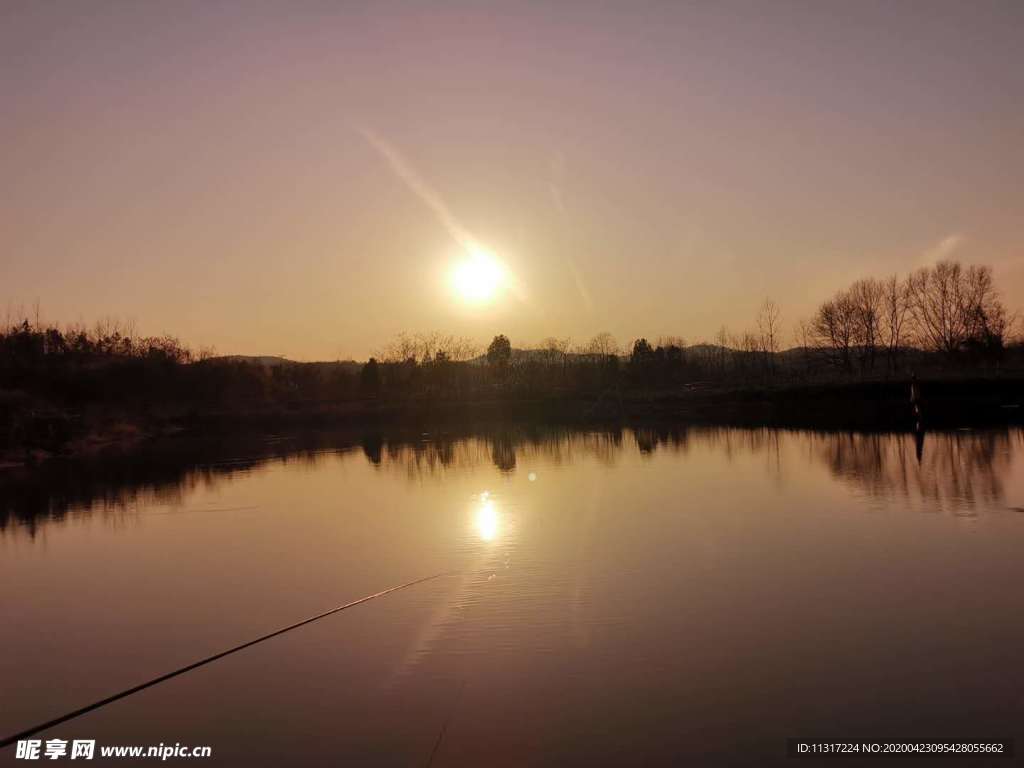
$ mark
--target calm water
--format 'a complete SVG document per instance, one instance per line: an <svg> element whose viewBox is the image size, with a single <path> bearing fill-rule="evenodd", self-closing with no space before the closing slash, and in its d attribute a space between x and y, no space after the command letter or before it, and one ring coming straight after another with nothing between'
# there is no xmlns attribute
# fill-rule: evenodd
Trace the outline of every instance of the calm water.
<svg viewBox="0 0 1024 768"><path fill-rule="evenodd" d="M148 455L0 478L0 737L293 621L390 586L441 572L456 572L324 619L57 727L42 737L91 738L102 744L212 745L211 765L528 765L663 764L722 765L782 763L786 736L952 737L1024 737L1024 435L1019 431L931 433L919 447L913 437L702 429L601 433L494 432L467 436L273 436L217 443L180 443ZM19 764L8 747L0 764Z"/></svg>

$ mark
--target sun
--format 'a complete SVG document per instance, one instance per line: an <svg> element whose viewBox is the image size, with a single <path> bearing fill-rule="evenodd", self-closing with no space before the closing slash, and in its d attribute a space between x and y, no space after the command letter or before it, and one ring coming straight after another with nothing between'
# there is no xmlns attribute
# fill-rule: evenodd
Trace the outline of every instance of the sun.
<svg viewBox="0 0 1024 768"><path fill-rule="evenodd" d="M487 250L474 244L469 247L465 258L454 266L452 273L452 284L456 293L464 302L472 304L482 304L492 301L505 281L505 270L498 260Z"/></svg>

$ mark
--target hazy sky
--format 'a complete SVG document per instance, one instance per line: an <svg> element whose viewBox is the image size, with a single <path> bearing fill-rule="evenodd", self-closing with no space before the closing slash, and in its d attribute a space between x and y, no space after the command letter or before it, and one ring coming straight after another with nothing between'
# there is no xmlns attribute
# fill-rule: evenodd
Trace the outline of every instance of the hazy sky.
<svg viewBox="0 0 1024 768"><path fill-rule="evenodd" d="M781 306L786 329L854 277L902 272L943 255L992 264L1010 307L1024 306L1024 2L474 2L62 2L0 1L0 303L17 307L39 300L45 319L67 322L111 316L134 320L143 333L169 332L224 353L282 354L301 359L365 357L400 331L437 330L485 340L504 331L518 347L552 334L581 341L605 329L622 341L638 335L710 339L723 323L742 331L769 294ZM468 233L502 259L516 281L489 305L469 307L454 299L445 275L462 250L452 231Z"/></svg>

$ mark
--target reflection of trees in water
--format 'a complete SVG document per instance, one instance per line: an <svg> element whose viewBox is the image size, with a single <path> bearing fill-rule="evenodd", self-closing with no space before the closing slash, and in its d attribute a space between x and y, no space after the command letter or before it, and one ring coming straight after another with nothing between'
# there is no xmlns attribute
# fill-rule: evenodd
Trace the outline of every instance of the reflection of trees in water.
<svg viewBox="0 0 1024 768"><path fill-rule="evenodd" d="M947 510L999 504L1003 501L1003 480L1009 472L1013 447L1021 445L1021 431L985 431L978 432L929 433L925 436L919 461L914 436L902 434L858 434L808 435L813 455L827 466L834 476L874 497L884 498L895 497L914 503L920 502L937 510Z"/></svg>
<svg viewBox="0 0 1024 768"><path fill-rule="evenodd" d="M919 464L914 435L802 432L765 428L747 429L699 426L669 425L619 429L583 431L548 429L507 429L470 435L423 435L419 441L373 439L381 458L374 462L404 472L411 478L442 475L448 469L460 470L489 463L505 472L540 463L551 465L567 464L581 457L595 458L610 467L632 442L642 456L663 452L685 455L693 451L721 451L730 462L744 455L764 458L766 470L781 477L785 463L783 443L796 443L798 450L787 455L822 461L836 478L875 497L917 500L945 509L1002 503L1004 478L1009 471L1012 448L1024 441L1021 431L928 433Z"/></svg>
<svg viewBox="0 0 1024 768"><path fill-rule="evenodd" d="M380 465L382 461L383 440L380 435L374 434L369 434L364 436L361 442L364 454L369 462L375 465Z"/></svg>
<svg viewBox="0 0 1024 768"><path fill-rule="evenodd" d="M24 482L15 480L4 483L0 508L0 531L13 522L27 526L29 534L34 535L36 523L45 520L64 520L69 514L84 511L101 514L113 523L126 523L138 507L160 505L173 506L182 504L185 498L201 487L215 485L218 476L238 470L237 466L217 472L211 468L186 471L176 468L164 471L160 468L118 463L114 466L84 469L81 465L46 468L42 477L33 477Z"/></svg>
<svg viewBox="0 0 1024 768"><path fill-rule="evenodd" d="M400 433L386 437L377 432L357 433L325 432L292 436L238 435L228 438L174 441L154 450L86 461L50 462L34 471L0 475L0 532L13 526L34 536L38 525L47 521L61 521L76 513L98 514L115 523L133 519L137 509L152 506L181 507L195 491L213 486L237 472L251 470L271 463L316 465L325 455L359 447L370 465L405 471L410 477L441 476L445 470L492 464L506 472L515 471L518 461L564 463L579 455L591 455L606 463L613 463L622 446L622 431L582 432L533 426L468 433Z"/></svg>
<svg viewBox="0 0 1024 768"><path fill-rule="evenodd" d="M490 465L509 473L539 466L557 466L587 457L610 467L634 448L642 457L664 452L684 456L692 452L720 452L731 462L741 456L764 457L767 471L780 476L787 457L801 464L819 461L839 480L876 498L894 498L946 509L1001 503L1012 452L1024 442L1022 431L928 433L919 463L912 435L791 432L769 429L663 426L577 430L534 425L485 429L468 432L397 433L317 433L286 437L245 436L202 441L181 441L169 449L99 461L47 464L32 473L0 476L0 532L13 524L32 535L43 520L61 520L78 511L101 514L116 523L130 519L137 508L157 505L182 506L195 491L213 486L231 475L273 463L315 465L326 455L360 447L367 462L383 470L403 472L409 479L443 478L446 472Z"/></svg>
<svg viewBox="0 0 1024 768"><path fill-rule="evenodd" d="M484 430L469 434L445 433L425 433L415 438L399 436L386 440L378 435L372 441L379 446L380 460L372 463L403 472L411 478L438 476L449 470L460 470L490 463L502 472L512 472L522 465L561 465L583 456L592 457L609 466L613 465L622 448L624 434L622 429L583 431L537 427L530 427Z"/></svg>
<svg viewBox="0 0 1024 768"><path fill-rule="evenodd" d="M60 521L79 513L98 514L116 525L130 522L139 508L153 506L179 507L198 490L211 488L236 473L250 470L271 463L314 465L332 444L316 439L289 439L241 436L234 439L171 441L152 453L144 451L79 461L50 461L32 472L18 471L0 476L0 531L5 531L12 525L34 536L38 525L46 521Z"/></svg>
<svg viewBox="0 0 1024 768"><path fill-rule="evenodd" d="M492 442L492 449L491 454L494 465L500 470L504 472L510 472L514 470L516 466L516 449L513 441L508 435L502 435L495 438Z"/></svg>
<svg viewBox="0 0 1024 768"><path fill-rule="evenodd" d="M637 447L641 454L651 454L660 449L685 454L695 445L702 450L710 448L724 451L728 459L743 454L778 454L780 435L789 434L776 429L765 428L743 429L724 427L670 425L652 427L648 426L635 428L633 432Z"/></svg>

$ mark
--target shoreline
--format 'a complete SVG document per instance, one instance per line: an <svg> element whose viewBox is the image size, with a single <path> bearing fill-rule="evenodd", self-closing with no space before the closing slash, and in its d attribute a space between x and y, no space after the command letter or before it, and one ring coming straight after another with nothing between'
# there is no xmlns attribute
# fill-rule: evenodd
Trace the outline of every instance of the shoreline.
<svg viewBox="0 0 1024 768"><path fill-rule="evenodd" d="M331 402L298 402L282 405L239 404L231 408L198 408L187 404L135 410L94 405L85 414L52 407L21 414L23 439L0 450L0 471L32 466L56 457L82 457L104 453L129 451L143 443L175 435L202 435L256 429L295 428L412 429L501 424L539 424L572 427L678 424L863 431L913 431L915 425L906 381L868 381L764 388L724 388L695 384L671 391L625 392L607 391L598 396L552 396L541 398L501 398L467 401L436 399L389 400L372 398ZM1024 378L1007 378L922 380L921 384L925 430L1024 424Z"/></svg>

